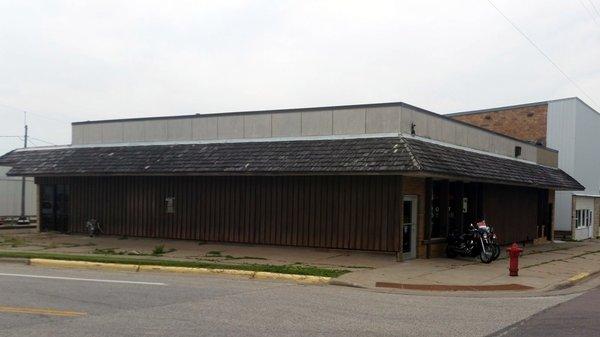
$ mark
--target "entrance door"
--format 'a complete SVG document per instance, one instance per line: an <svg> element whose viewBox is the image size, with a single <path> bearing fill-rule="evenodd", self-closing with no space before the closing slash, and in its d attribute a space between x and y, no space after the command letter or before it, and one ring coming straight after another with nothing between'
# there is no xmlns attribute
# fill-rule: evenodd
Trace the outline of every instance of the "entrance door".
<svg viewBox="0 0 600 337"><path fill-rule="evenodd" d="M64 185L41 185L41 196L40 205L42 221L41 226L41 231L55 231L66 232L68 228L69 214L69 195L68 186Z"/></svg>
<svg viewBox="0 0 600 337"><path fill-rule="evenodd" d="M403 203L403 255L404 259L409 259L416 258L416 249L417 227L417 196L405 196Z"/></svg>

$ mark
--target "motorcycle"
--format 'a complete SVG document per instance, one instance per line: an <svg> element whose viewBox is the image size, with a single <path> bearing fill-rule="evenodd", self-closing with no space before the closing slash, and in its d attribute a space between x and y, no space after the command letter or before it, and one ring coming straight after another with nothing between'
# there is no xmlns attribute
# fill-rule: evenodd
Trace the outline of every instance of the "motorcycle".
<svg viewBox="0 0 600 337"><path fill-rule="evenodd" d="M500 250L498 244L492 242L492 237L496 234L493 234L491 229L488 225L483 226L470 224L467 232L462 234L455 232L449 234L447 240L448 244L446 248L446 254L449 258L453 258L459 255L465 257L474 257L478 256L482 263L488 264L495 260L495 257L499 256Z"/></svg>
<svg viewBox="0 0 600 337"><path fill-rule="evenodd" d="M491 247L493 253L492 258L493 262L496 258L497 260L501 252L497 236L494 231L493 227L487 224L485 220L481 220L483 221L477 223L477 227L483 232L481 233L487 233L487 235L489 239Z"/></svg>

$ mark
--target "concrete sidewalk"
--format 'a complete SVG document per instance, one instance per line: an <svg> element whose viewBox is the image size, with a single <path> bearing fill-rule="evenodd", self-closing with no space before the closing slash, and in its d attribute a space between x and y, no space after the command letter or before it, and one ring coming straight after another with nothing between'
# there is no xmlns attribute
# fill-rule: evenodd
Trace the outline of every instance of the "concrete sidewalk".
<svg viewBox="0 0 600 337"><path fill-rule="evenodd" d="M420 290L483 290L487 287L491 290L529 290L547 291L567 286L583 279L600 271L600 242L594 240L584 242L551 243L539 246L525 247L525 254L520 259L520 269L518 277L508 277L508 261L504 256L491 264L483 264L471 259L450 259L444 258L412 260L371 270L358 271L340 276L337 280L365 287L372 288L379 286L403 289ZM514 289L503 289L508 285L514 285ZM479 287L484 289L462 289L460 288Z"/></svg>
<svg viewBox="0 0 600 337"><path fill-rule="evenodd" d="M198 261L228 264L242 264L246 263L257 264L286 265L299 264L327 268L344 269L352 271L374 269L396 264L395 254L358 251L321 249L300 247L218 243L184 240L161 239L109 236L90 237L83 235L69 235L54 233L31 233L2 231L0 235L0 250L7 251L20 251L54 253L113 255L121 255L134 258L139 256L141 258L148 257L157 246L163 246L165 253L152 258Z"/></svg>
<svg viewBox="0 0 600 337"><path fill-rule="evenodd" d="M520 259L520 277L508 277L508 260L503 256L491 264L483 264L474 259L450 259L444 258L411 260L397 263L394 255L384 253L259 245L210 243L185 240L172 240L103 236L91 238L83 235L68 235L52 233L24 233L4 231L0 234L0 251L34 251L60 253L118 255L146 257L158 246L163 246L165 253L155 258L213 262L228 264L260 264L283 265L299 264L309 266L347 270L352 271L337 278L338 284L353 285L367 288L380 289L377 284L395 288L414 290L529 290L546 291L568 284L569 279L590 275L600 271L600 241L551 243L525 247L524 255Z"/></svg>

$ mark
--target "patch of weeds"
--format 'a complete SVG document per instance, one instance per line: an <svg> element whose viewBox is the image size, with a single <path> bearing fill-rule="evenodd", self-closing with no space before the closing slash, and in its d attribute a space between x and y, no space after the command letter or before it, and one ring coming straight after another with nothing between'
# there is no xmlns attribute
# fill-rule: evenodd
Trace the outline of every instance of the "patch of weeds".
<svg viewBox="0 0 600 337"><path fill-rule="evenodd" d="M61 243L51 242L51 243L47 245L43 245L44 249L66 248L71 248L83 246L81 244L73 243Z"/></svg>
<svg viewBox="0 0 600 337"><path fill-rule="evenodd" d="M129 238L125 235L121 236L117 239L120 240L126 240Z"/></svg>
<svg viewBox="0 0 600 337"><path fill-rule="evenodd" d="M220 251L210 251L205 254L206 257L222 257L222 252Z"/></svg>
<svg viewBox="0 0 600 337"><path fill-rule="evenodd" d="M203 241L199 241L198 244L199 246L204 245L208 242Z"/></svg>
<svg viewBox="0 0 600 337"><path fill-rule="evenodd" d="M101 249L96 248L95 250L94 248L93 254L110 255L123 255L127 252L123 251L116 251L115 248L99 248Z"/></svg>
<svg viewBox="0 0 600 337"><path fill-rule="evenodd" d="M71 248L83 246L81 244L73 243L60 243L59 246L62 247Z"/></svg>
<svg viewBox="0 0 600 337"><path fill-rule="evenodd" d="M156 255L161 255L165 254L165 246L163 244L155 246L152 252L152 255L158 256Z"/></svg>
<svg viewBox="0 0 600 337"><path fill-rule="evenodd" d="M238 257L230 255L226 255L225 258L229 260L243 260L241 259L248 260L267 260L266 258L249 256L242 256Z"/></svg>
<svg viewBox="0 0 600 337"><path fill-rule="evenodd" d="M14 248L14 247L25 246L27 245L27 241L19 237L18 237L7 236L2 238L2 243L1 241L0 245L10 246Z"/></svg>

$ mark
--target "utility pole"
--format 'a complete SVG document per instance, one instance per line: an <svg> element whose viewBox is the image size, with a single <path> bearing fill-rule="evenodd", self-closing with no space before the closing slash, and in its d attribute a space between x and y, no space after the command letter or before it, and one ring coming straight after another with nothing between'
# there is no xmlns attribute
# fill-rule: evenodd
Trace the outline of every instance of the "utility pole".
<svg viewBox="0 0 600 337"><path fill-rule="evenodd" d="M24 176L22 177L21 192L21 213L19 218L17 222L19 224L29 224L29 220L25 215L25 208L26 186L26 177ZM24 111L24 148L27 148L28 136L27 113L28 112Z"/></svg>

